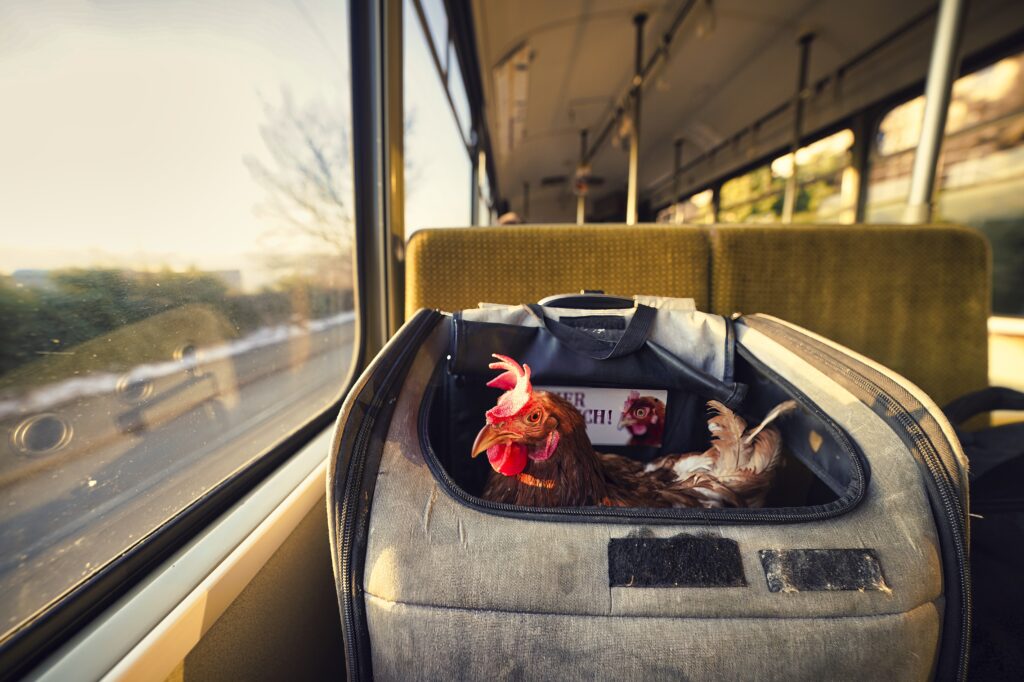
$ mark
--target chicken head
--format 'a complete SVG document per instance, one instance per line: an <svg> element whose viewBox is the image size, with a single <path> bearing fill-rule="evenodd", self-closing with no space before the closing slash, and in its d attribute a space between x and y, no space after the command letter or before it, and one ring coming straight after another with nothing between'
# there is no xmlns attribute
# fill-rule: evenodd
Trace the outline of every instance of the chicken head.
<svg viewBox="0 0 1024 682"><path fill-rule="evenodd" d="M660 446L665 426L666 408L662 401L652 396L643 396L637 391L631 391L623 407L618 425L618 429L626 429L630 435L630 445L651 445Z"/></svg>
<svg viewBox="0 0 1024 682"><path fill-rule="evenodd" d="M557 448L560 438L557 417L552 408L546 392L540 391L535 393L530 382L530 368L506 356L494 354L495 361L489 367L503 372L486 385L505 390L494 407L486 412L486 423L477 436L472 447L472 457L486 451L490 465L497 472L507 476L515 476L525 469L529 460L541 461L549 459Z"/></svg>

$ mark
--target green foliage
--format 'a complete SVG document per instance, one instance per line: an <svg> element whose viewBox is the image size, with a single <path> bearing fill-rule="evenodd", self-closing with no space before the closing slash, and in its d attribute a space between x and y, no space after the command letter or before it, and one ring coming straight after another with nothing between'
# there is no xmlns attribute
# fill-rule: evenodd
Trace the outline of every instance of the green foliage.
<svg viewBox="0 0 1024 682"><path fill-rule="evenodd" d="M330 316L352 307L352 292L318 286L296 277L280 282L276 287L252 294L234 293L216 276L197 271L141 273L112 270L75 269L56 272L50 277L49 286L37 288L20 287L0 279L0 379L18 368L54 354L69 353L92 340L128 327L157 317L172 310L185 309L206 311L224 324L228 336L241 336L260 327ZM120 334L127 337L123 342L120 362L111 357L102 364L124 365L124 361L135 362L167 358L149 358L152 341L144 341L145 334ZM27 372L18 372L19 382L37 383ZM53 380L63 377L47 376L53 372L41 372L38 379ZM135 342L139 349L129 348Z"/></svg>

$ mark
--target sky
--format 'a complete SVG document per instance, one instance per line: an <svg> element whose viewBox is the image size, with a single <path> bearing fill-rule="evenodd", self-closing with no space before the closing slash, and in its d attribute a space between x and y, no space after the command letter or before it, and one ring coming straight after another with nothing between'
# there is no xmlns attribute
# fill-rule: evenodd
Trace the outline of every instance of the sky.
<svg viewBox="0 0 1024 682"><path fill-rule="evenodd" d="M337 122L349 128L347 4L341 0L218 0L49 0L6 0L0 4L0 78L5 96L0 112L0 275L23 269L108 266L152 269L160 267L241 270L246 288L266 284L265 255L308 251L316 245L287 233L258 207L267 201L267 190L255 180L244 162L247 157L272 163L259 128L268 122L267 112L289 96L299 110L311 105L337 114ZM406 10L406 105L413 121L406 144L412 168L407 199L407 226L456 225L469 221L469 163L414 14Z"/></svg>

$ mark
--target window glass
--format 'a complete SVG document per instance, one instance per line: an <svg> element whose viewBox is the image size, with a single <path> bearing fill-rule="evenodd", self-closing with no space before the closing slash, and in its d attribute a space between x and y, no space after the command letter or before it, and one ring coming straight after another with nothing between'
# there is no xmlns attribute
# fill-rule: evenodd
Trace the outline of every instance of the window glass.
<svg viewBox="0 0 1024 682"><path fill-rule="evenodd" d="M798 149L795 154L797 171L796 184L797 190L793 218L794 223L812 223L853 222L856 203L857 175L851 165L852 159L851 149L854 139L852 131L845 129ZM793 172L793 154L787 154L773 160L770 164L725 182L721 188L720 222L776 222L782 219L786 185Z"/></svg>
<svg viewBox="0 0 1024 682"><path fill-rule="evenodd" d="M346 4L335 0L117 3L13 1L3 4L5 42L0 57L4 102L0 113L0 397L0 640L234 473L244 468L338 399L353 354L351 191Z"/></svg>
<svg viewBox="0 0 1024 682"><path fill-rule="evenodd" d="M405 224L407 236L424 227L469 226L476 182L466 146L446 95L444 83L434 64L427 41L411 0L406 0L405 4L404 57L404 100L406 124L405 146L406 162Z"/></svg>
<svg viewBox="0 0 1024 682"><path fill-rule="evenodd" d="M1004 315L1024 315L1024 55L1015 55L957 80L954 87L938 170L934 221L966 224L977 228L987 235L992 245L993 263L993 312ZM923 109L923 98L917 98L892 109L882 121L872 154L868 194L867 219L872 222L900 222L903 216Z"/></svg>
<svg viewBox="0 0 1024 682"><path fill-rule="evenodd" d="M857 187L857 173L852 167L852 155L851 150L854 140L853 132L847 128L797 150L797 193L793 221L797 223L852 223L855 219ZM791 155L786 155L781 163L791 167Z"/></svg>
<svg viewBox="0 0 1024 682"><path fill-rule="evenodd" d="M782 214L785 184L785 178L773 170L772 166L763 166L746 174L726 181L720 191L720 204L719 221L723 223L737 223L746 222L757 223L778 221Z"/></svg>
<svg viewBox="0 0 1024 682"><path fill-rule="evenodd" d="M712 203L713 192L710 188L692 195L680 202L670 205L660 212L657 219L659 223L684 224L710 224L714 222L713 207Z"/></svg>

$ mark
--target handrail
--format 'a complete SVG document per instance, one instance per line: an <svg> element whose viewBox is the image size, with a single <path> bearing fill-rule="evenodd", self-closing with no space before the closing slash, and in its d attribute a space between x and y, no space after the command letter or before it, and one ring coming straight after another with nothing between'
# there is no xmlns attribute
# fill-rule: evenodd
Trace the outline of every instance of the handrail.
<svg viewBox="0 0 1024 682"><path fill-rule="evenodd" d="M887 47L930 18L937 12L937 6L933 6L918 14L841 65L833 72L822 77L806 88L803 94L823 92L832 82L841 82L850 70L858 66L880 50ZM701 153L680 169L680 175L696 168L730 146L737 144L745 136L758 131L773 119L785 113L793 107L794 101L790 99L770 110L716 145ZM656 193L662 191L664 187L672 181L674 173L669 173L657 179L649 186L648 193Z"/></svg>
<svg viewBox="0 0 1024 682"><path fill-rule="evenodd" d="M648 60L640 74L631 77L629 86L626 91L618 100L614 111L588 151L584 154L583 163L590 163L605 141L626 109L627 104L633 92L641 90L654 69L662 60L667 58L669 47L697 0L687 0L677 13L668 31L663 34L661 43Z"/></svg>

